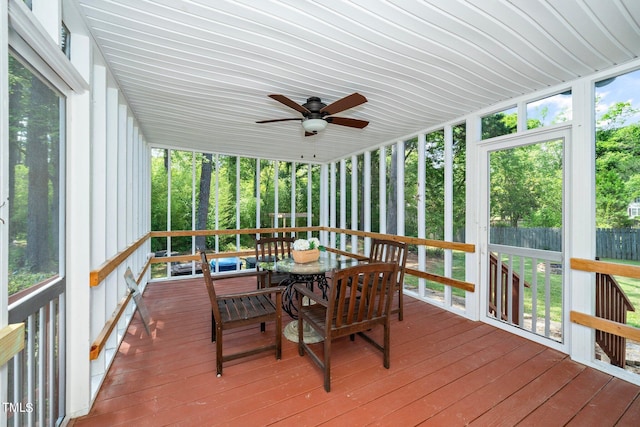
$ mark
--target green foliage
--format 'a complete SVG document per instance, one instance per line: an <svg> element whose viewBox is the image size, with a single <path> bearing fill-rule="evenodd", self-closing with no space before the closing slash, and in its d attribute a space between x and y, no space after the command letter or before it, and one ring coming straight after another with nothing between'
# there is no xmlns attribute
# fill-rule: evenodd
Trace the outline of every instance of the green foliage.
<svg viewBox="0 0 640 427"><path fill-rule="evenodd" d="M627 205L640 195L640 124L636 123L624 125L630 117L638 112L629 102L619 102L612 105L601 118L596 134L596 225L600 228L622 228L632 226L634 222L627 217Z"/></svg>

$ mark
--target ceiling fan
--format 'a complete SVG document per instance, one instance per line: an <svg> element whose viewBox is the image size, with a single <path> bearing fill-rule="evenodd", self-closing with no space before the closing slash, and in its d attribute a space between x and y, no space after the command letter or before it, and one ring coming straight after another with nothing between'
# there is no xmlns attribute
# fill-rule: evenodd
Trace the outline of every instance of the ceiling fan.
<svg viewBox="0 0 640 427"><path fill-rule="evenodd" d="M265 123L300 120L305 131L305 136L312 136L325 129L328 123L361 129L367 126L369 122L364 120L332 116L335 114L362 104L368 101L363 95L357 93L353 93L328 105L322 102L319 97L311 97L307 99L307 102L301 105L283 95L274 94L268 95L273 99L301 113L302 117L258 121L255 123Z"/></svg>

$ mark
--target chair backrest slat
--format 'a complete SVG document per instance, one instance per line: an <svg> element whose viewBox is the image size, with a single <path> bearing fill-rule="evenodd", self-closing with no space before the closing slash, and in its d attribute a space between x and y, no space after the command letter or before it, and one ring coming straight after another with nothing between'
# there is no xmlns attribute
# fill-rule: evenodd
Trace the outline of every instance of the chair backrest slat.
<svg viewBox="0 0 640 427"><path fill-rule="evenodd" d="M294 239L293 237L280 236L276 237L262 237L256 239L255 254L257 261L272 261L281 260L290 257Z"/></svg>
<svg viewBox="0 0 640 427"><path fill-rule="evenodd" d="M329 275L331 282L329 299L330 303L327 310L327 321L334 328L347 327L351 324L364 322L389 315L392 297L394 293L398 267L395 263L371 263L356 266L337 271Z"/></svg>
<svg viewBox="0 0 640 427"><path fill-rule="evenodd" d="M397 282L401 287L403 283L408 250L407 243L381 239L372 239L369 260L369 262L378 262L395 263L398 265Z"/></svg>

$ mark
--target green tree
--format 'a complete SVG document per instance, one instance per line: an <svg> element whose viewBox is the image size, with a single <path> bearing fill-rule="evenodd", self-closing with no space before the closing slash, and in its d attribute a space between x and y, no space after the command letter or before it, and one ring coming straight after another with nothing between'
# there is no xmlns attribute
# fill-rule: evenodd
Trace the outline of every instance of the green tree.
<svg viewBox="0 0 640 427"><path fill-rule="evenodd" d="M630 117L639 112L633 108L630 102L616 102L600 118L596 131L596 221L597 227L623 228L631 226L634 222L628 218L627 205L640 195L640 124L636 123L625 125Z"/></svg>

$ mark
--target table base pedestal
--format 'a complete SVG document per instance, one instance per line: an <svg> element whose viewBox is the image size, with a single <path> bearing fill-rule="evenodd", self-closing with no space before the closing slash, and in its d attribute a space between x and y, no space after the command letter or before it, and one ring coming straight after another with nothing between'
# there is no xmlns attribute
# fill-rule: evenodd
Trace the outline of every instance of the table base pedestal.
<svg viewBox="0 0 640 427"><path fill-rule="evenodd" d="M298 321L296 320L289 323L284 329L284 337L293 342L299 342L298 325ZM305 324L303 334L304 338L304 342L308 344L317 343L323 341L323 337L314 330Z"/></svg>

